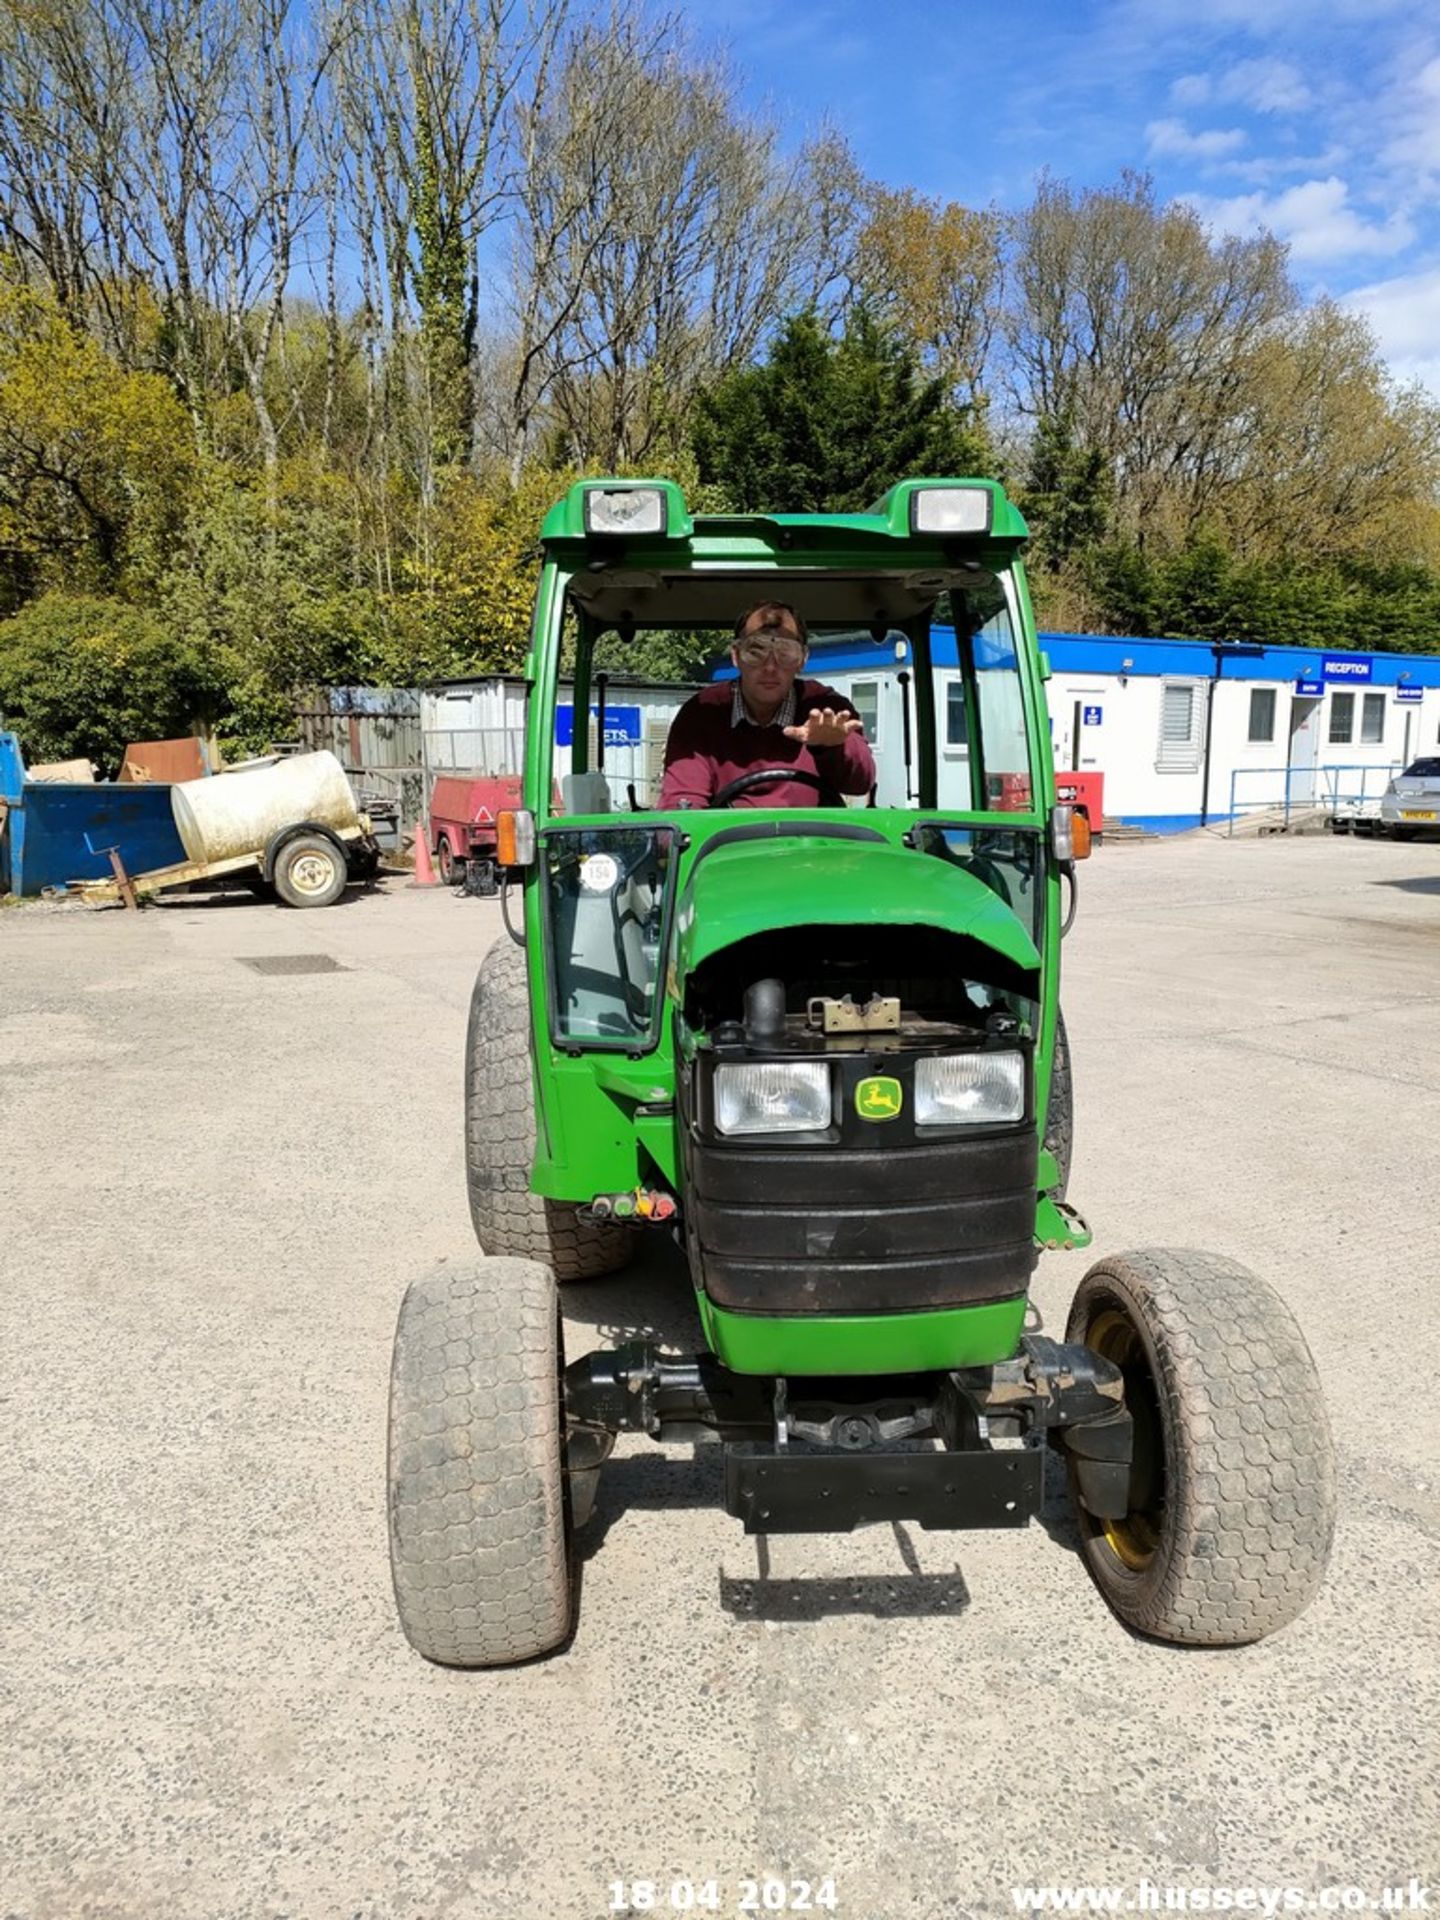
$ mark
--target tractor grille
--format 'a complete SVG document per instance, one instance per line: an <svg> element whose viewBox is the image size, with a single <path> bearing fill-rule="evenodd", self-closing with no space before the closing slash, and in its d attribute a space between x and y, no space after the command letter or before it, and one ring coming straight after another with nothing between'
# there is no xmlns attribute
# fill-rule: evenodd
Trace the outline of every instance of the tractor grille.
<svg viewBox="0 0 1440 1920"><path fill-rule="evenodd" d="M1038 1144L1032 1123L984 1136L878 1148L713 1145L690 1136L687 1142L687 1209L692 1251L699 1259L701 1283L715 1304L737 1311L771 1315L892 1313L976 1305L1023 1294L1037 1258L1033 1244Z"/></svg>

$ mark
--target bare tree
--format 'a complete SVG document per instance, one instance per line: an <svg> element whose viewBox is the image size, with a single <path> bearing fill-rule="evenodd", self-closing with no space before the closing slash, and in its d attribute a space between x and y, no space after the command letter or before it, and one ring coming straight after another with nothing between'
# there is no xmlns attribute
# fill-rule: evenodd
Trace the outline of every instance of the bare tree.
<svg viewBox="0 0 1440 1920"><path fill-rule="evenodd" d="M679 435L696 386L747 357L802 287L811 292L820 269L807 196L810 160L782 161L773 123L737 110L733 82L722 64L689 58L674 21L618 16L580 28L516 117L518 179L513 294L517 340L509 405L512 471L519 472L538 416L554 419L572 459L611 468L641 461L667 436Z"/></svg>
<svg viewBox="0 0 1440 1920"><path fill-rule="evenodd" d="M1066 420L1078 445L1104 454L1115 476L1122 519L1143 538L1162 510L1190 525L1202 519L1228 459L1229 425L1243 407L1244 370L1261 344L1297 305L1281 245L1270 237L1211 239L1189 208L1157 209L1149 179L1127 173L1116 188L1078 192L1065 183L1044 179L1031 206L1014 221L1011 299L1006 321L1010 397L1023 418Z"/></svg>
<svg viewBox="0 0 1440 1920"><path fill-rule="evenodd" d="M354 152L353 170L374 192L379 234L364 242L382 263L389 324L398 335L414 324L420 351L407 357L409 375L419 386L408 393L408 405L429 419L422 441L423 487L431 489L433 465L450 463L473 452L476 408L471 365L480 304L480 253L486 235L506 206L513 179L504 144L506 111L526 75L547 63L570 0L364 0L343 10L360 24L344 60L344 114ZM357 224L373 224L357 204Z"/></svg>
<svg viewBox="0 0 1440 1920"><path fill-rule="evenodd" d="M1223 496L1225 530L1236 551L1248 557L1283 558L1298 552L1328 558L1359 555L1408 560L1429 556L1434 536L1434 502L1440 483L1440 406L1420 389L1391 390L1371 332L1361 318L1322 300L1296 316L1262 344L1247 372L1248 407L1236 419Z"/></svg>

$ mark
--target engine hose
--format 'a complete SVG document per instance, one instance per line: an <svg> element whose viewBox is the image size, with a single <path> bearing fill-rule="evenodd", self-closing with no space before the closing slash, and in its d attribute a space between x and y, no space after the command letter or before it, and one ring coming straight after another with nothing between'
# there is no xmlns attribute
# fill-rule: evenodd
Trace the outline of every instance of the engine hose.
<svg viewBox="0 0 1440 1920"><path fill-rule="evenodd" d="M510 920L509 905L510 876L508 870L504 870L500 885L500 899L502 918L507 932L514 943L523 949L526 944L523 933L517 933Z"/></svg>
<svg viewBox="0 0 1440 1920"><path fill-rule="evenodd" d="M1060 938L1065 938L1073 927L1078 907L1078 880L1073 862L1061 863L1060 872L1069 883L1070 893L1068 908L1060 929Z"/></svg>

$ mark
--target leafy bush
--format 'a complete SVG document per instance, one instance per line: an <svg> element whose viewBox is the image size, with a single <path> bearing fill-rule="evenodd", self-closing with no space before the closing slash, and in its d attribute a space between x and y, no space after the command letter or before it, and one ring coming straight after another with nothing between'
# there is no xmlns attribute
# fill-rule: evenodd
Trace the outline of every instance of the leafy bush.
<svg viewBox="0 0 1440 1920"><path fill-rule="evenodd" d="M209 723L223 706L225 695L204 652L166 626L152 613L112 598L67 595L55 592L34 601L0 625L0 711L8 727L17 732L31 763L82 757L95 761L104 775L113 777L130 740L181 736L197 721Z"/></svg>

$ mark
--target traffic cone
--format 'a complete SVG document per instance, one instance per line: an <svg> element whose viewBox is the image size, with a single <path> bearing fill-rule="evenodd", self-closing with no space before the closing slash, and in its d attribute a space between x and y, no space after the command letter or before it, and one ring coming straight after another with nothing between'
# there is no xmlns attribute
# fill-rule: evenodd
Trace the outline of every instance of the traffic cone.
<svg viewBox="0 0 1440 1920"><path fill-rule="evenodd" d="M414 838L414 875L410 885L414 888L431 888L439 884L433 865L428 842L428 832L425 824L422 820L416 827Z"/></svg>

